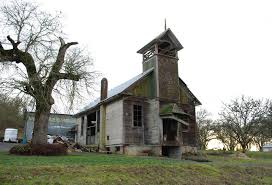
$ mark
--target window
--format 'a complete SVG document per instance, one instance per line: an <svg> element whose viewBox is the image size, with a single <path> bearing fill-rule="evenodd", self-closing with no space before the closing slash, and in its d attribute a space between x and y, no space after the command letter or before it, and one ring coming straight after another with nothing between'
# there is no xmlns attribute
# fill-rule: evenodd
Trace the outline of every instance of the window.
<svg viewBox="0 0 272 185"><path fill-rule="evenodd" d="M133 126L137 127L141 127L142 125L142 106L140 105L133 105Z"/></svg>
<svg viewBox="0 0 272 185"><path fill-rule="evenodd" d="M83 130L84 126L83 128L84 124L84 116L82 116L81 119L81 136L83 136Z"/></svg>

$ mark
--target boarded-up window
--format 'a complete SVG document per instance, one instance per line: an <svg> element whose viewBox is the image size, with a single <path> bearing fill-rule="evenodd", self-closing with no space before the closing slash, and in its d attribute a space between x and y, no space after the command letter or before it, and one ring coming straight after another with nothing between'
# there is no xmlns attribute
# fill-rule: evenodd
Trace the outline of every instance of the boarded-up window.
<svg viewBox="0 0 272 185"><path fill-rule="evenodd" d="M81 119L81 136L83 136L83 132L84 124L84 116L82 116Z"/></svg>
<svg viewBox="0 0 272 185"><path fill-rule="evenodd" d="M133 105L133 125L136 127L141 127L142 125L142 106L140 105Z"/></svg>

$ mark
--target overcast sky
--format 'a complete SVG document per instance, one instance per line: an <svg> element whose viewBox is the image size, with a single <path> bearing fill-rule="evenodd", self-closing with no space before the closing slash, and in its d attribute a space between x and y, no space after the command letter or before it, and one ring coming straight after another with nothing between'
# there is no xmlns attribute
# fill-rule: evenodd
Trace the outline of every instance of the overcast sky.
<svg viewBox="0 0 272 185"><path fill-rule="evenodd" d="M89 1L83 0L38 0L42 7L51 11L60 10L64 15L64 30L68 35L69 41L77 41L83 46L87 47L95 63L95 68L101 72L109 80L110 89L142 72L142 57L135 52L164 30L164 19L167 18L167 25L174 33L184 47L179 53L179 74L191 90L207 109L215 116L222 106L222 102L227 102L232 98L243 95L242 94L259 98L272 98L272 86L271 82L272 60L272 1L258 0L189 0L185 1L179 0L175 1L145 0L130 1L126 0L96 0ZM84 106L79 105L79 109Z"/></svg>

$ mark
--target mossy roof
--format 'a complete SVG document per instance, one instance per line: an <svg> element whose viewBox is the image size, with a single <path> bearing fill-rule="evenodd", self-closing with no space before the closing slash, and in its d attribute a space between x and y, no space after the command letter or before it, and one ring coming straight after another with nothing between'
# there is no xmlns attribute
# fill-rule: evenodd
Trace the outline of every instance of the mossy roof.
<svg viewBox="0 0 272 185"><path fill-rule="evenodd" d="M160 110L160 115L164 115L175 114L188 115L188 114L184 112L181 108L179 108L177 104L173 103L169 103L171 104L167 104L163 106Z"/></svg>
<svg viewBox="0 0 272 185"><path fill-rule="evenodd" d="M86 106L73 116L77 117L84 113L85 112L94 108L97 106L106 102L110 99L111 99L122 93L138 81L144 78L151 73L154 69L155 68L151 68L147 70L131 79L112 89L108 91L108 96L105 100L101 101L100 98L100 97L91 102L90 104Z"/></svg>

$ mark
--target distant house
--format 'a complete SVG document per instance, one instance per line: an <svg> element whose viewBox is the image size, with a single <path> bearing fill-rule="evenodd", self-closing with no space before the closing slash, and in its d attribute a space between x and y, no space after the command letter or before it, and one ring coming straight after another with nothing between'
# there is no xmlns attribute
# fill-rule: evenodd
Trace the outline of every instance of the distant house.
<svg viewBox="0 0 272 185"><path fill-rule="evenodd" d="M57 114L51 113L49 118L48 131L48 135L53 135L64 136L72 140L76 139L75 138L76 131L76 120L72 115L64 114ZM27 140L31 140L32 138L32 136L34 125L35 112L25 112L25 128L24 128Z"/></svg>
<svg viewBox="0 0 272 185"><path fill-rule="evenodd" d="M179 158L183 152L190 151L196 151L197 143L196 135L197 129L195 114L195 106L201 105L200 101L198 100L178 74L178 53L183 47L171 30L167 29L137 52L143 56L142 67L144 72L109 91L108 90L108 81L104 78L101 82L101 96L75 115L77 119L78 131L76 141L82 144L93 145L99 146L100 150L105 150L125 154L137 155L149 153L156 155L162 155L172 157Z"/></svg>
<svg viewBox="0 0 272 185"><path fill-rule="evenodd" d="M262 147L263 151L266 152L272 152L272 143L268 144L267 144Z"/></svg>

